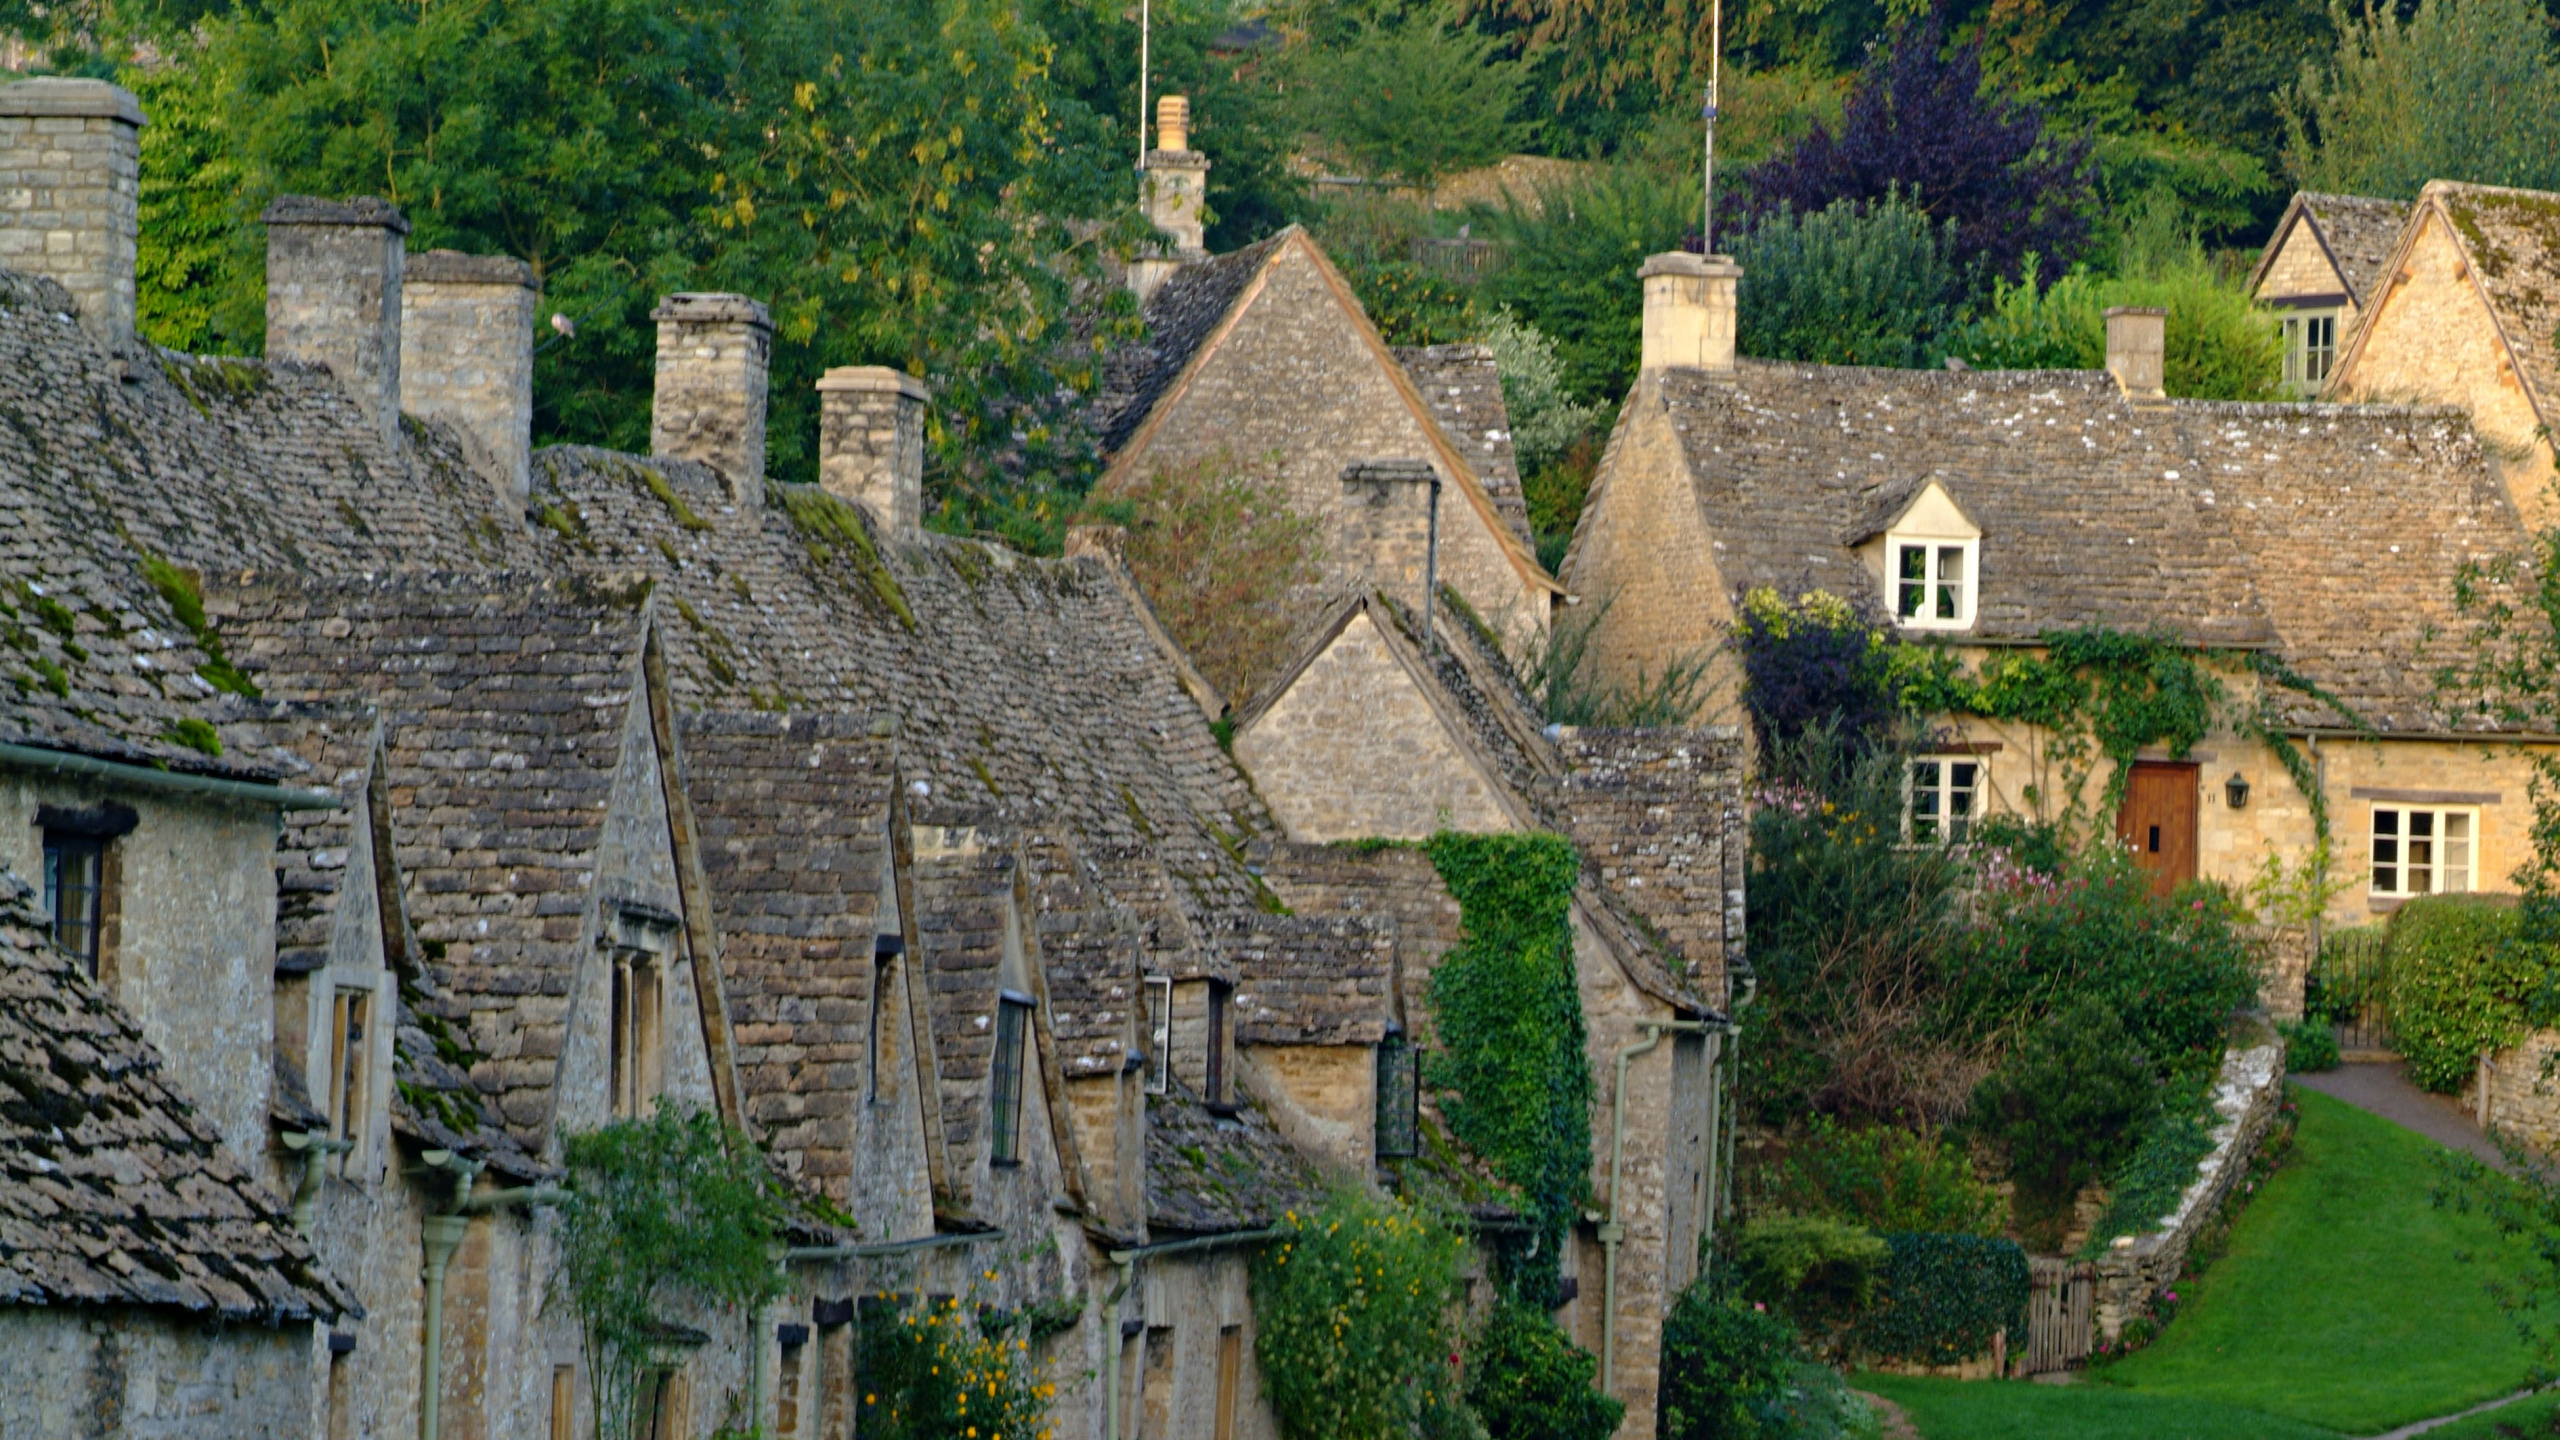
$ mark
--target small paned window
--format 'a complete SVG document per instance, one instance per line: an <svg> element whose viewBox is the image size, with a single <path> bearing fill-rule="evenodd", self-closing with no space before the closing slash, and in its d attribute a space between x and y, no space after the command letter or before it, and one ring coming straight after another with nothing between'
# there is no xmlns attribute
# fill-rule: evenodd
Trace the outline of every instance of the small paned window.
<svg viewBox="0 0 2560 1440"><path fill-rule="evenodd" d="M1218 980L1209 983L1208 1020L1204 1093L1205 1103L1213 1109L1228 1107L1231 1103L1228 1091L1227 1055L1231 988Z"/></svg>
<svg viewBox="0 0 2560 1440"><path fill-rule="evenodd" d="M1980 763L1971 757L1931 756L1913 759L1909 771L1909 808L1906 820L1906 837L1916 843L1961 844L1969 839L1971 827L1979 812Z"/></svg>
<svg viewBox="0 0 2560 1440"><path fill-rule="evenodd" d="M2477 811L2467 808L2374 806L2371 831L2372 893L2383 897L2465 892L2473 890L2479 821Z"/></svg>
<svg viewBox="0 0 2560 1440"><path fill-rule="evenodd" d="M1409 1158L1419 1155L1418 1051L1407 1042L1400 1029L1391 1027L1376 1051L1375 1152L1380 1159Z"/></svg>
<svg viewBox="0 0 2560 1440"><path fill-rule="evenodd" d="M1021 1124L1032 1002L1026 997L1008 993L1002 994L997 1007L995 1045L991 1083L991 1120L990 1159L997 1165L1017 1165L1021 1160Z"/></svg>
<svg viewBox="0 0 2560 1440"><path fill-rule="evenodd" d="M2299 394L2309 394L2325 383L2336 360L2338 315L2333 311L2299 313L2282 321L2285 355L2285 378L2289 387Z"/></svg>
<svg viewBox="0 0 2560 1440"><path fill-rule="evenodd" d="M341 1173L351 1178L360 1173L365 1121L369 1112L370 992L358 989L340 989L333 993L328 1113L331 1137L350 1144L340 1162Z"/></svg>
<svg viewBox="0 0 2560 1440"><path fill-rule="evenodd" d="M1172 978L1152 975L1145 980L1148 1016L1145 1093L1163 1095L1170 1090L1172 1037Z"/></svg>
<svg viewBox="0 0 2560 1440"><path fill-rule="evenodd" d="M1891 543L1894 614L1899 625L1908 628L1963 629L1973 623L1975 554L1978 542L1968 540L1896 539Z"/></svg>
<svg viewBox="0 0 2560 1440"><path fill-rule="evenodd" d="M662 1008L663 989L654 955L617 948L614 957L610 1049L611 1109L616 1118L644 1117L653 1107L661 1085Z"/></svg>
<svg viewBox="0 0 2560 1440"><path fill-rule="evenodd" d="M97 838L46 831L43 843L43 871L46 902L53 944L82 960L91 979L99 975L106 842Z"/></svg>

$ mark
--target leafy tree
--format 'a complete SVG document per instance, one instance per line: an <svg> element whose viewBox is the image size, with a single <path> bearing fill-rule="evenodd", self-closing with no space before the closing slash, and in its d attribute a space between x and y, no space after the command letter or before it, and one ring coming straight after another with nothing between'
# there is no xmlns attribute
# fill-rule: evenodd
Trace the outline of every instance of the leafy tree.
<svg viewBox="0 0 2560 1440"><path fill-rule="evenodd" d="M1984 279L2016 276L2031 255L2050 279L2086 244L2092 190L2087 141L2051 134L2042 109L1984 81L1978 41L1946 49L1942 20L1934 13L1897 27L1864 68L1838 128L1818 124L1792 151L1747 172L1749 203L1754 213L1819 211L1839 199L1875 201L1898 196L1936 222L1952 225L1956 253L1969 259Z"/></svg>
<svg viewBox="0 0 2560 1440"><path fill-rule="evenodd" d="M784 1282L774 1257L791 1200L759 1151L710 1112L663 1105L651 1118L623 1121L570 1137L565 1150L572 1196L561 1209L560 1258L548 1303L565 1306L577 1325L590 1371L595 1434L633 1434L640 1379L671 1322L669 1305L735 1312L752 1309L783 1293Z"/></svg>
<svg viewBox="0 0 2560 1440"><path fill-rule="evenodd" d="M1704 1274L1680 1294L1664 1327L1660 1432L1669 1440L1738 1440L1760 1434L1756 1409L1782 1392L1790 1376L1796 1348L1795 1331L1781 1315L1748 1302Z"/></svg>
<svg viewBox="0 0 2560 1440"><path fill-rule="evenodd" d="M1444 26L1433 17L1415 16L1395 25L1369 24L1341 50L1311 52L1302 62L1301 113L1307 125L1377 177L1392 176L1407 185L1427 189L1444 176L1491 162L1512 149L1518 129L1510 117L1520 92L1516 65L1495 57L1492 39Z"/></svg>
<svg viewBox="0 0 2560 1440"><path fill-rule="evenodd" d="M1576 403L1566 391L1554 341L1505 307L1495 310L1478 338L1493 354L1503 392L1517 464L1524 475L1557 461L1572 442L1587 433L1601 416L1600 407Z"/></svg>
<svg viewBox="0 0 2560 1440"><path fill-rule="evenodd" d="M2031 277L2016 284L1997 283L1988 307L1948 339L1945 349L1980 367L2008 369L2100 369L2105 363L2105 309L2118 305L2167 308L2164 389L2173 397L2265 401L2280 396L2283 356L2277 326L2238 282L2223 275L2190 243L2159 256L2137 240L2124 246L2131 274L2109 278L2078 269L2040 290Z"/></svg>
<svg viewBox="0 0 2560 1440"><path fill-rule="evenodd" d="M1676 248L1697 217L1697 180L1672 180L1636 166L1610 166L1585 180L1545 195L1535 209L1514 203L1490 219L1490 229L1508 248L1509 264L1484 284L1485 297L1553 339L1567 392L1580 401L1614 405L1632 384L1640 355L1642 296L1636 273L1647 256Z"/></svg>
<svg viewBox="0 0 2560 1440"><path fill-rule="evenodd" d="M1845 199L1800 216L1784 210L1770 211L1729 243L1747 278L1739 291L1738 349L1749 356L1833 364L1910 367L1926 364L1960 297L1960 276L1951 259L1952 223L1943 228L1891 196L1871 204Z"/></svg>
<svg viewBox="0 0 2560 1440"><path fill-rule="evenodd" d="M2555 59L2553 19L2532 0L2422 0L2407 20L2388 5L2356 17L2331 0L2338 49L2327 67L2307 67L2286 102L2287 165L2307 188L2411 199L2428 180L2441 178L2546 190L2560 189L2560 145L2553 136L2560 119L2560 59Z"/></svg>

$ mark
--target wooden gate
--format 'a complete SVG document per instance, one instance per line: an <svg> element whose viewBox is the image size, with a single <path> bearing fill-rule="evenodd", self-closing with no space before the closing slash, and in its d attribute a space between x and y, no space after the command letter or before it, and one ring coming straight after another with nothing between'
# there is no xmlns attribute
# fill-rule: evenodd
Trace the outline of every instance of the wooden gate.
<svg viewBox="0 0 2560 1440"><path fill-rule="evenodd" d="M2066 1370L2084 1364L2094 1347L2094 1267L2091 1263L2030 1256L2030 1292L2026 1373L2035 1374Z"/></svg>

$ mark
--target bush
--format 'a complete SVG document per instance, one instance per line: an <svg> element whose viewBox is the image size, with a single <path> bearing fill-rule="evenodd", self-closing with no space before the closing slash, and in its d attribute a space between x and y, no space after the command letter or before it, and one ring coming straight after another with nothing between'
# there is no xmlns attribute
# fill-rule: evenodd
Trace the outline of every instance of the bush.
<svg viewBox="0 0 2560 1440"><path fill-rule="evenodd" d="M1675 249L1699 216L1694 177L1670 180L1643 169L1621 165L1596 173L1583 182L1546 192L1535 209L1515 204L1490 219L1490 230L1507 246L1508 264L1485 282L1487 297L1554 339L1567 391L1580 401L1615 406L1632 384L1640 355L1642 294L1633 277L1647 256Z"/></svg>
<svg viewBox="0 0 2560 1440"><path fill-rule="evenodd" d="M2095 1254L2117 1235L2143 1235L2156 1228L2161 1218L2172 1212L2196 1177L2196 1167L2213 1149L2211 1130L2218 1118L2210 1102L2218 1068L2196 1065L2163 1086L2159 1105L2128 1157L2107 1176L2110 1205L2090 1234L2084 1254Z"/></svg>
<svg viewBox="0 0 2560 1440"><path fill-rule="evenodd" d="M1623 1403L1594 1389L1597 1358L1573 1344L1545 1314L1511 1299L1496 1304L1468 1349L1467 1402L1482 1423L1489 1440L1609 1440L1623 1417Z"/></svg>
<svg viewBox="0 0 2560 1440"><path fill-rule="evenodd" d="M1505 402L1518 469L1524 477L1558 463L1572 444L1589 433L1602 417L1603 407L1576 403L1566 391L1554 340L1504 306L1493 313L1478 339L1493 353ZM1578 514L1579 502L1570 507Z"/></svg>
<svg viewBox="0 0 2560 1440"><path fill-rule="evenodd" d="M1729 639L1743 671L1743 696L1761 754L1774 757L1817 728L1854 755L1887 743L1906 719L1895 686L1894 651L1900 643L1883 614L1822 591L1809 592L1791 603L1769 588L1747 591ZM1792 774L1783 777L1822 788L1820 777Z"/></svg>
<svg viewBox="0 0 2560 1440"><path fill-rule="evenodd" d="M1941 226L1894 196L1863 204L1846 198L1800 216L1780 209L1733 238L1731 249L1749 279L1740 289L1738 349L1752 357L1817 363L1911 368L1926 365L1961 296L1961 278L1951 260L1953 224Z"/></svg>
<svg viewBox="0 0 2560 1440"><path fill-rule="evenodd" d="M2030 1278L2026 1253L2012 1240L1962 1235L1898 1232L1884 1236L1889 1253L1877 1297L1855 1337L1861 1353L1879 1359L1942 1365L1963 1363L1989 1351L1995 1333L2006 1328L2014 1339L2024 1337Z"/></svg>
<svg viewBox="0 0 2560 1440"><path fill-rule="evenodd" d="M1817 1115L1779 1163L1769 1186L1773 1201L1804 1211L1835 1216L1880 1231L1924 1231L1997 1234L2005 1217L2005 1206L1998 1193L1975 1176L1965 1151L1934 1132L1917 1132L1888 1125L1851 1128Z"/></svg>
<svg viewBox="0 0 2560 1440"><path fill-rule="evenodd" d="M1256 1260L1252 1276L1257 1362L1283 1433L1292 1440L1401 1440L1454 1409L1458 1397L1449 1359L1458 1347L1452 1318L1467 1242L1437 1216L1346 1186L1316 1216L1287 1212L1277 1235Z"/></svg>
<svg viewBox="0 0 2560 1440"><path fill-rule="evenodd" d="M2050 1242L2067 1226L2075 1194L2128 1155L2156 1111L2158 1084L2151 1060L2111 1006L2086 996L2047 1018L1974 1093L1972 1123L1978 1132L2007 1153L2021 1227Z"/></svg>
<svg viewBox="0 0 2560 1440"><path fill-rule="evenodd" d="M2282 379L2282 346L2274 318L2255 306L2241 288L2220 278L2199 256L2144 278L2102 278L2077 270L2040 290L2033 280L1997 286L1989 309L1949 339L1947 350L1981 368L2098 370L2105 367L2105 309L2115 306L2155 306L2167 309L2164 387L2169 395L2184 398L2250 400L2277 398Z"/></svg>
<svg viewBox="0 0 2560 1440"><path fill-rule="evenodd" d="M1718 1289L1704 1277L1681 1294L1665 1327L1661 1377L1661 1433L1665 1440L1742 1440L1762 1434L1756 1408L1777 1398L1794 1375L1795 1333L1781 1316Z"/></svg>
<svg viewBox="0 0 2560 1440"><path fill-rule="evenodd" d="M1748 1222L1734 1238L1732 1264L1744 1298L1784 1311L1804 1333L1821 1333L1848 1322L1872 1300L1877 1276L1886 1259L1886 1246L1874 1233L1862 1227L1826 1217L1776 1215Z"/></svg>
<svg viewBox="0 0 2560 1440"><path fill-rule="evenodd" d="M1867 1440L1880 1434L1880 1422L1872 1410L1854 1394L1837 1371L1819 1363L1801 1363L1791 1366L1786 1380L1773 1391L1747 1405L1760 1440Z"/></svg>
<svg viewBox="0 0 2560 1440"><path fill-rule="evenodd" d="M2285 1042L2287 1072L2292 1073L2317 1073L2336 1069L2341 1063L2341 1052L2332 1023L2326 1019L2306 1014L2304 1020L2281 1023L2279 1028Z"/></svg>
<svg viewBox="0 0 2560 1440"><path fill-rule="evenodd" d="M865 1440L937 1440L965 1433L987 1440L1041 1440L1052 1432L1046 1409L1056 1387L1040 1379L1026 1338L991 1325L952 1296L935 1305L921 1295L887 1297L893 1304L906 1300L902 1308L867 1310L859 1328L863 1398L857 1423Z"/></svg>
<svg viewBox="0 0 2560 1440"><path fill-rule="evenodd" d="M2546 969L2537 950L2518 941L2513 903L2490 897L2446 895L2413 899L2391 916L2387 939L2388 1002L2393 1031L2411 1081L2428 1090L2451 1094L2475 1073L2478 1055L2517 1044L2527 1031L2526 1001L2544 986Z"/></svg>

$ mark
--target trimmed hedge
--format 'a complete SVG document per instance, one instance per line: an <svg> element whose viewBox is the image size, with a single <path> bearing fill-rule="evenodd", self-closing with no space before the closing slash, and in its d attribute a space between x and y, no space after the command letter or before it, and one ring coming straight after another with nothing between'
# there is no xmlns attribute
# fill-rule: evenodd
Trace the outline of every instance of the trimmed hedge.
<svg viewBox="0 0 2560 1440"><path fill-rule="evenodd" d="M1884 1237L1889 1252L1874 1303L1857 1331L1857 1349L1873 1358L1936 1365L1959 1364L1986 1353L2002 1328L2023 1343L2030 1284L2027 1256L2015 1241L1960 1234L1894 1232Z"/></svg>
<svg viewBox="0 0 2560 1440"><path fill-rule="evenodd" d="M2479 1054L2518 1044L2528 1030L2527 1001L2542 987L2546 967L2536 950L2519 941L2513 900L2479 895L2442 895L2413 899L2392 915L2387 932L2388 1004L2393 1030L2412 1082L2439 1093L2453 1093L2475 1072Z"/></svg>

